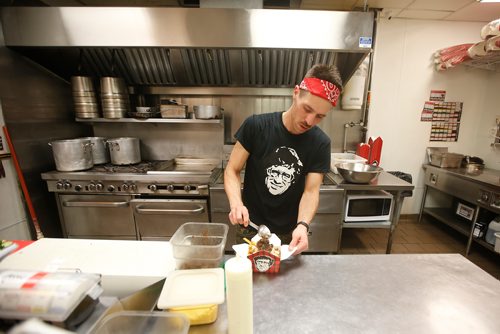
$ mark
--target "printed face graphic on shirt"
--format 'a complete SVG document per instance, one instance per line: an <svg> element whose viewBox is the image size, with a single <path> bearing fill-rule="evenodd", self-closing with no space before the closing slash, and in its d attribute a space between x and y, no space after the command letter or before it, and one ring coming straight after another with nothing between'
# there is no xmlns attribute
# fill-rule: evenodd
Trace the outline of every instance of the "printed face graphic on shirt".
<svg viewBox="0 0 500 334"><path fill-rule="evenodd" d="M283 146L274 151L269 158L269 166L266 170L267 174L265 181L265 183L269 191L273 195L279 195L284 193L297 179L301 172L303 165L294 149Z"/></svg>

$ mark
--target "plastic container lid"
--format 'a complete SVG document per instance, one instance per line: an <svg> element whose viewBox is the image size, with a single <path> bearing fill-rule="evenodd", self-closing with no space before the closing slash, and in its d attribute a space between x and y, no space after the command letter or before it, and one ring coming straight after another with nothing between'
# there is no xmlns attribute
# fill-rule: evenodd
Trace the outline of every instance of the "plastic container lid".
<svg viewBox="0 0 500 334"><path fill-rule="evenodd" d="M101 294L103 290L100 284L101 276L97 274L62 272L46 272L11 270L0 270L0 318L11 319L26 319L35 316L47 321L60 322L64 322L81 302L87 297L96 300Z"/></svg>
<svg viewBox="0 0 500 334"><path fill-rule="evenodd" d="M120 311L107 316L93 334L142 333L154 334L158 333L165 334L184 334L188 333L189 327L189 322L186 316L182 314L174 314L163 312L151 312L129 311Z"/></svg>
<svg viewBox="0 0 500 334"><path fill-rule="evenodd" d="M224 270L221 268L211 268L207 269L202 269L180 270L175 271L167 277L159 298L157 305L159 309L165 309L177 307L202 305L207 304L219 304L223 303L225 298L224 293Z"/></svg>

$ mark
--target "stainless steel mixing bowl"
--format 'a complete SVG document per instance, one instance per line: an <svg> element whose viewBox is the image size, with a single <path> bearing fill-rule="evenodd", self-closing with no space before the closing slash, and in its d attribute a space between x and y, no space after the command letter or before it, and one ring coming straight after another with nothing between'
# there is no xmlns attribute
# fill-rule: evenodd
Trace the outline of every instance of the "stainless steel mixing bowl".
<svg viewBox="0 0 500 334"><path fill-rule="evenodd" d="M378 176L383 169L379 167L363 163L339 163L335 165L340 175L348 182L353 183L364 184L368 183Z"/></svg>

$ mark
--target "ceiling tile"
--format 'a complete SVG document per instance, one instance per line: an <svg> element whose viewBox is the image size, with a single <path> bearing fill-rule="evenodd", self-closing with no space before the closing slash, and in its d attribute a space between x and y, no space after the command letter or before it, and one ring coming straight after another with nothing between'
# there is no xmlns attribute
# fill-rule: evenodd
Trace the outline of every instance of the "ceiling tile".
<svg viewBox="0 0 500 334"><path fill-rule="evenodd" d="M440 1L432 0L416 0L410 4L407 9L418 10L436 10L451 11L455 11L469 4L476 2L476 0L438 0Z"/></svg>
<svg viewBox="0 0 500 334"><path fill-rule="evenodd" d="M397 8L385 8L381 10L379 14L380 18L389 18L396 17L400 14L403 9Z"/></svg>
<svg viewBox="0 0 500 334"><path fill-rule="evenodd" d="M448 16L453 12L449 11L443 11L423 10L404 10L399 13L397 17L402 18L423 19L443 19Z"/></svg>
<svg viewBox="0 0 500 334"><path fill-rule="evenodd" d="M455 12L448 17L447 20L464 21L468 21L489 22L496 19L500 18L500 3L477 3L475 2Z"/></svg>
<svg viewBox="0 0 500 334"><path fill-rule="evenodd" d="M368 0L368 6L372 8L398 8L402 9L405 8L415 0ZM357 0L356 5L358 7L363 7L364 3L364 0Z"/></svg>

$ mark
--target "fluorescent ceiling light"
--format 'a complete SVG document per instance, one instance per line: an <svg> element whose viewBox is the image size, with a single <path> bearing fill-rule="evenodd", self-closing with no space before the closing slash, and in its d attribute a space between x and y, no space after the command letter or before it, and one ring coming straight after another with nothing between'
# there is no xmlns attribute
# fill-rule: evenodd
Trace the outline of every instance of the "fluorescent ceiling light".
<svg viewBox="0 0 500 334"><path fill-rule="evenodd" d="M500 0L477 0L478 2L491 3L499 3L500 1Z"/></svg>

